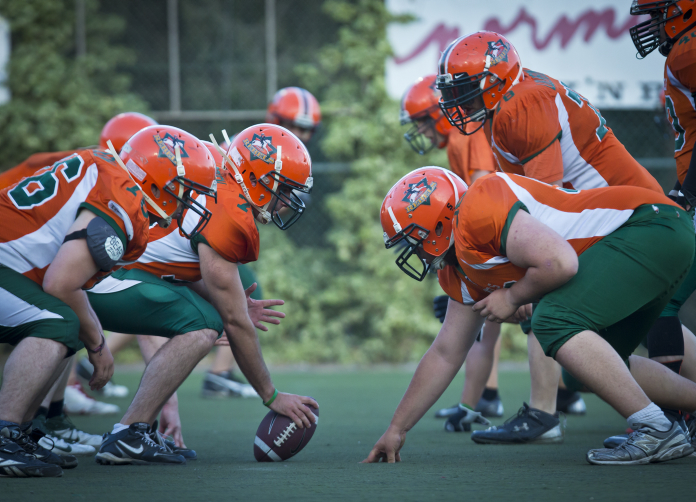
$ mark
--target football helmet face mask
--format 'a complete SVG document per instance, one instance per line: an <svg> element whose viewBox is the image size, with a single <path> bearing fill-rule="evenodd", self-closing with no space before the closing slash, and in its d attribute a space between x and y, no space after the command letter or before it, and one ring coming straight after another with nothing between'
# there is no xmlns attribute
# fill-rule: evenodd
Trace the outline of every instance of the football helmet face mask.
<svg viewBox="0 0 696 502"><path fill-rule="evenodd" d="M234 179L241 187L245 197L256 209L257 221L263 224L272 222L282 230L286 230L300 218L305 210L305 204L296 192L310 193L313 185L313 179L311 175L311 158L302 141L285 128L272 124L259 124L245 129L230 140L224 130L223 135L230 146L227 151L219 150L227 167ZM216 143L214 136L211 133L211 140Z"/></svg>
<svg viewBox="0 0 696 502"><path fill-rule="evenodd" d="M177 217L181 234L190 239L199 234L210 220L211 212L196 200L198 194L208 195L216 201L215 163L212 155L202 142L189 133L175 127L155 125L141 130L131 137L122 148L120 156L113 147L108 149L123 168L127 170L143 192L149 211L165 221L163 226L168 226L173 216ZM183 229L183 210L194 211L201 219L190 233Z"/></svg>
<svg viewBox="0 0 696 502"><path fill-rule="evenodd" d="M696 26L696 0L633 0L630 11L630 15L649 15L650 19L631 27L629 31L633 42L638 52L636 56L641 60L657 48L663 56L667 56L675 42L688 31ZM665 36L661 35L663 27Z"/></svg>
<svg viewBox="0 0 696 502"><path fill-rule="evenodd" d="M315 97L308 91L299 87L287 87L277 91L267 109L267 114L266 119L268 123L279 125L286 127L290 126L295 127L307 133L307 141L309 140L321 123L321 112L319 104Z"/></svg>
<svg viewBox="0 0 696 502"><path fill-rule="evenodd" d="M459 129L463 134L470 135L482 128L489 115L489 111L494 110L505 93L520 81L523 71L518 53L512 44L503 36L493 32L482 31L461 37L450 44L440 57L437 88L443 93L439 105L451 124ZM479 127L467 133L466 127L469 122L479 122Z"/></svg>
<svg viewBox="0 0 696 502"><path fill-rule="evenodd" d="M447 143L448 135L452 127L440 110L439 101L441 94L435 85L436 75L432 74L419 79L407 90L402 99L401 104L400 119L401 125L412 125L403 136L417 154L423 155L436 146L443 149Z"/></svg>
<svg viewBox="0 0 696 502"><path fill-rule="evenodd" d="M468 189L466 183L454 173L439 167L431 166L414 170L398 181L389 191L382 204L380 217L384 233L384 240L387 250L400 244L403 248L396 261L397 266L410 277L420 281L424 279L431 268L440 269L444 267L444 259L447 252L454 243L453 232L453 219L456 206ZM429 263L420 253L421 250L433 257Z"/></svg>
<svg viewBox="0 0 696 502"><path fill-rule="evenodd" d="M107 150L107 141L111 140L115 150L119 152L131 136L146 127L159 124L153 119L143 114L135 112L125 112L115 116L106 123L101 132L99 145L101 149Z"/></svg>

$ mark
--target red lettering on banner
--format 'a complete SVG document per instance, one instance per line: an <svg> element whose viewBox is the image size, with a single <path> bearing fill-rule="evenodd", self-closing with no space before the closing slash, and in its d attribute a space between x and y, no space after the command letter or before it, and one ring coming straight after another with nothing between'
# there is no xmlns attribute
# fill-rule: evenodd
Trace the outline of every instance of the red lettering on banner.
<svg viewBox="0 0 696 502"><path fill-rule="evenodd" d="M482 30L493 31L507 36L523 24L529 25L531 32L532 43L539 50L545 49L556 36L559 40L561 48L565 48L577 33L584 29L583 41L589 42L599 29L602 28L610 39L616 39L627 33L630 28L644 20L642 16L638 17L629 15L622 25L615 26L616 14L612 7L601 11L590 9L580 14L576 20L571 20L565 15L560 16L546 36L540 40L538 32L537 19L531 15L522 7L517 16L508 26L504 26L498 17L491 17L484 22ZM438 50L442 53L448 44L460 36L459 27L448 27L443 23L439 23L431 31L410 53L402 57L394 56L394 62L399 66L417 57L433 43L437 44Z"/></svg>
<svg viewBox="0 0 696 502"><path fill-rule="evenodd" d="M490 18L484 24L483 30L492 31L505 35L517 29L519 25L526 24L530 25L532 42L538 50L545 49L555 36L559 38L561 47L565 48L580 29L585 29L583 39L586 43L593 37L599 28L603 27L608 37L612 39L616 39L628 32L629 29L640 21L639 17L629 15L622 25L614 26L616 15L614 9L610 8L600 11L590 9L581 14L574 22L565 15L561 15L544 39L538 39L538 33L537 20L522 7L515 20L507 27L503 26L498 18Z"/></svg>
<svg viewBox="0 0 696 502"><path fill-rule="evenodd" d="M403 57L394 57L395 63L399 65L404 63L416 57L428 47L432 43L437 43L439 51L442 52L449 44L451 42L459 37L459 31L458 27L449 28L442 23L437 25L423 41L417 45L415 49L409 54Z"/></svg>

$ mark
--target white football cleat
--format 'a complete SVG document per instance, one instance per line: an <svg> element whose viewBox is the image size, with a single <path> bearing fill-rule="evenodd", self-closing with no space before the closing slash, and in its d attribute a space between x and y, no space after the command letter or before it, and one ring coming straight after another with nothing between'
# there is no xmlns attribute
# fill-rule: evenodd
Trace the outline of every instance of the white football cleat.
<svg viewBox="0 0 696 502"><path fill-rule="evenodd" d="M103 415L116 414L120 412L120 407L114 404L101 402L94 399L85 393L80 384L70 385L66 387L64 398L64 408L67 413L74 414L84 414Z"/></svg>

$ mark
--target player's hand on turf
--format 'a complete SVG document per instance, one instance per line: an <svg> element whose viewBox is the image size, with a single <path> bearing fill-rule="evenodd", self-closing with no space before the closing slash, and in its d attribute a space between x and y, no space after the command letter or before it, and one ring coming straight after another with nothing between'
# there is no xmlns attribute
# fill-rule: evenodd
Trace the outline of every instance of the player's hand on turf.
<svg viewBox="0 0 696 502"><path fill-rule="evenodd" d="M178 399L175 393L165 404L160 415L159 432L164 436L171 436L177 447L186 448L183 438L181 422L178 407Z"/></svg>
<svg viewBox="0 0 696 502"><path fill-rule="evenodd" d="M104 387L109 381L113 375L114 371L114 359L106 343L104 343L100 351L96 353L88 351L88 359L95 369L89 382L90 390L98 390Z"/></svg>
<svg viewBox="0 0 696 502"><path fill-rule="evenodd" d="M245 292L247 299L247 307L249 315L255 327L263 331L268 331L268 328L261 322L276 325L280 324L280 319L284 318L286 314L268 308L274 306L283 305L285 301L277 299L261 300L255 300L249 296L257 289L257 283L253 283Z"/></svg>
<svg viewBox="0 0 696 502"><path fill-rule="evenodd" d="M370 463L385 462L392 463L401 461L400 451L405 442L405 433L394 430L390 427L377 442L366 459L363 460L362 463Z"/></svg>
<svg viewBox="0 0 696 502"><path fill-rule="evenodd" d="M508 289L498 289L481 301L477 303L472 307L473 311L478 313L489 321L501 323L515 314L520 307L509 301Z"/></svg>
<svg viewBox="0 0 696 502"><path fill-rule="evenodd" d="M304 405L309 405L318 410L319 404L313 399L309 397L279 392L275 400L271 404L269 408L278 413L291 418L298 428L309 427L315 422L315 416L310 408Z"/></svg>

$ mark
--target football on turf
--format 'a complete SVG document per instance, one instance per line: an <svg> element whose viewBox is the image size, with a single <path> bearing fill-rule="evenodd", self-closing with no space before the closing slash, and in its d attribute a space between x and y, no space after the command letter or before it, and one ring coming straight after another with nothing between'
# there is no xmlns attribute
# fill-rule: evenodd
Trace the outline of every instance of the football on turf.
<svg viewBox="0 0 696 502"><path fill-rule="evenodd" d="M263 419L257 430L254 445L254 456L258 462L278 462L286 460L294 456L304 448L312 437L317 427L318 421L318 409L308 406L314 414L314 422L310 427L298 428L294 422L288 417L277 413L271 410Z"/></svg>

